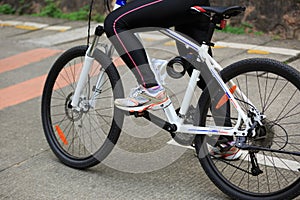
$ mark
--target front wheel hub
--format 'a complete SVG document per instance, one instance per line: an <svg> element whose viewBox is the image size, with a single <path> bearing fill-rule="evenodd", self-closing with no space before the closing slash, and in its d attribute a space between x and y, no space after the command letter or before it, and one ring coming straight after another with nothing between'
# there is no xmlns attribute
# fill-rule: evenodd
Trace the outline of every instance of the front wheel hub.
<svg viewBox="0 0 300 200"><path fill-rule="evenodd" d="M84 113L88 112L89 108L80 108L80 110L79 111L73 108L71 104L73 95L73 92L69 94L66 99L65 104L65 113L67 117L70 121L77 121L81 119L83 115L83 113ZM82 104L82 98L80 98L80 102L79 105L83 105ZM79 106L81 107L83 106Z"/></svg>

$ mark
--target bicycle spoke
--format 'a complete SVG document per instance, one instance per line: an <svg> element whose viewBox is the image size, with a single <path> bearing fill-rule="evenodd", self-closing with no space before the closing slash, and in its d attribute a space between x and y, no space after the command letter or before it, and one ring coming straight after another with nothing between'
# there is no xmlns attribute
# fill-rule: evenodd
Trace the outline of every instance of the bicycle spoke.
<svg viewBox="0 0 300 200"><path fill-rule="evenodd" d="M53 97L55 93L56 94L61 97L61 98L65 100L67 96L63 90L59 85L57 82L56 85L58 89L53 91ZM57 98L61 99L58 97L57 97Z"/></svg>
<svg viewBox="0 0 300 200"><path fill-rule="evenodd" d="M241 96L242 100L242 101L246 102L246 99L245 101L243 94L242 96L242 91L240 91L240 95L235 97L238 99L240 99ZM246 104L242 104L242 106L244 109L244 111L246 111L250 108L247 107L250 107ZM240 84L238 79L236 79L236 80L238 87L238 88L242 88ZM248 85L247 85L244 87L248 88ZM245 89L247 90L249 89ZM247 101L248 103L248 100Z"/></svg>
<svg viewBox="0 0 300 200"><path fill-rule="evenodd" d="M69 71L73 68L72 67L68 68L69 69L67 70L67 68L64 68L64 72L66 73L61 73L60 76L61 77L65 80L66 84L67 85L71 85L72 89L75 90L75 89L72 84L73 83L69 75L69 73L68 70ZM66 74L67 78L64 77ZM71 77L74 79L75 79L75 77Z"/></svg>
<svg viewBox="0 0 300 200"><path fill-rule="evenodd" d="M64 111L63 113L60 113L52 114L52 118L53 117L65 116L65 115Z"/></svg>
<svg viewBox="0 0 300 200"><path fill-rule="evenodd" d="M64 101L63 102L66 100L66 97L58 97L52 96L52 99Z"/></svg>
<svg viewBox="0 0 300 200"><path fill-rule="evenodd" d="M259 79L258 73L256 70L256 75L257 81L258 91L260 98L261 111L262 109L263 111L264 104L263 106L262 96L261 87Z"/></svg>
<svg viewBox="0 0 300 200"><path fill-rule="evenodd" d="M208 156L207 160L213 164L207 164L205 159L201 161L203 166L208 170L213 170L216 175L223 178L218 184L225 184L233 189L237 188L259 197L278 192L290 187L294 183L300 180L300 156L298 155L300 150L300 120L299 83L295 82L299 77L290 78L287 74L281 71L281 63L278 71L271 67L265 68L263 63L260 67L253 67L257 62L247 65L242 64L240 72L238 66L230 66L223 75L228 82L228 88L232 87L232 82L239 88L240 92L234 92L233 95L247 115L249 110L254 107L266 117L261 122L255 129L257 135L253 138L247 137L247 142L246 144L250 146L249 150L239 150L243 153L239 160L234 161L217 158L213 156ZM216 123L216 119L222 119L222 115L212 114L210 107L215 102L211 100L211 105L206 106L205 114L200 115L205 117L206 126L212 126L221 125ZM239 114L234 108L234 106L230 106L230 116L225 116L232 121L232 126L236 126ZM245 126L243 122L238 126L242 131ZM249 118L254 121L253 117L249 114ZM227 158L226 151L224 157Z"/></svg>
<svg viewBox="0 0 300 200"><path fill-rule="evenodd" d="M264 114L267 110L267 106L273 92L278 82L279 78L279 76L277 76L274 83L273 82L272 88L271 88L268 96L266 101L264 109Z"/></svg>
<svg viewBox="0 0 300 200"><path fill-rule="evenodd" d="M290 99L287 101L285 105L279 113L276 119L274 120L277 121L278 119L284 111L285 109L291 101L292 99L295 95L297 91L296 89L295 91L292 95Z"/></svg>
<svg viewBox="0 0 300 200"><path fill-rule="evenodd" d="M289 110L285 115L280 118L279 118L274 121L271 122L276 122L277 123L284 119L286 119L300 114L300 110L298 113L293 113L295 114L287 115L289 114L296 109L296 106L297 108L300 104L299 102L298 104Z"/></svg>
<svg viewBox="0 0 300 200"><path fill-rule="evenodd" d="M265 111L267 111L270 106L278 97L281 93L283 90L284 92L285 87L289 84L288 83L287 81L286 83L279 91L273 99L269 104L268 107L267 105Z"/></svg>
<svg viewBox="0 0 300 200"><path fill-rule="evenodd" d="M65 103L61 104L51 105L52 108L60 107L64 107L65 105Z"/></svg>
<svg viewBox="0 0 300 200"><path fill-rule="evenodd" d="M269 73L267 71L266 76L268 76L264 79L266 79L265 86L264 95L264 99L263 104L262 113L265 113L265 109L267 94L268 82L269 78L267 77L269 77Z"/></svg>

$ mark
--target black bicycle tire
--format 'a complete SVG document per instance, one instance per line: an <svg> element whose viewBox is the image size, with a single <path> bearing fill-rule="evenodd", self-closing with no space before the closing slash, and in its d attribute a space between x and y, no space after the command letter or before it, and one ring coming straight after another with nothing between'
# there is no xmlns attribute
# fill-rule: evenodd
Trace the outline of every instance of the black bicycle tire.
<svg viewBox="0 0 300 200"><path fill-rule="evenodd" d="M233 185L228 181L222 175L214 165L211 157L208 152L207 145L202 145L207 143L204 135L197 135L195 139L195 145L197 154L202 167L207 175L218 188L223 192L229 196L235 199L270 199L274 200L281 199L291 199L296 197L300 195L300 177L292 184L285 188L273 193L269 194L255 195L244 190L240 189ZM248 59L237 62L223 69L220 73L225 83L236 75L234 74L241 74L253 70L262 70L262 69L281 74L285 78L295 85L300 90L300 73L296 70L280 62L270 59L254 58L252 59ZM207 87L199 99L198 104L198 108L199 112L195 118L199 120L199 126L205 126L206 114L209 108L210 96Z"/></svg>
<svg viewBox="0 0 300 200"><path fill-rule="evenodd" d="M53 87L56 79L60 72L69 61L77 57L85 56L87 48L86 44L81 46L77 46L70 49L63 53L56 61L53 65L49 73L44 86L42 98L41 109L42 122L45 136L49 145L51 149L60 161L64 164L70 167L78 169L84 169L89 168L98 164L106 158L112 150L118 140L121 130L123 122L124 115L120 110L115 108L113 113L114 117L109 133L105 141L101 147L94 154L84 158L79 159L67 154L60 146L55 138L54 133L51 122L50 115L50 104L52 92ZM106 67L105 70L108 76L113 89L114 98L120 98L124 96L123 88L118 71L117 71L115 66L109 57L100 50L96 49L94 53L94 57L101 65Z"/></svg>

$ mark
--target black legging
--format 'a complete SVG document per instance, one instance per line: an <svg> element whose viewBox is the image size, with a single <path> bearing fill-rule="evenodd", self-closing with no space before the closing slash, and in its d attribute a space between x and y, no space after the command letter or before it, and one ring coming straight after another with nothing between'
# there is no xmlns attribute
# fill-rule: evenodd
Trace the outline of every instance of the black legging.
<svg viewBox="0 0 300 200"><path fill-rule="evenodd" d="M190 7L197 5L209 5L209 0L135 0L114 11L107 16L104 24L105 32L121 57L127 65L133 72L139 84L143 85L145 87L151 87L157 85L157 82L154 74L150 68L148 62L145 50L139 40L134 34L135 30L132 29L153 27L160 28L167 28L175 26L175 30L184 34L190 37L200 44L205 39L209 24L209 18L205 16L191 14ZM185 47L177 45L180 55L183 55L187 53L187 49ZM137 31L145 31L143 29Z"/></svg>

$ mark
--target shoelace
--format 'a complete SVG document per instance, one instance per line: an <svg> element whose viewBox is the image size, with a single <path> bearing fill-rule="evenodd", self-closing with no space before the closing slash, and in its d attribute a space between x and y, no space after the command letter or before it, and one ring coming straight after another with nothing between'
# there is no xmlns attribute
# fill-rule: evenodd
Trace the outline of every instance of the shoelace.
<svg viewBox="0 0 300 200"><path fill-rule="evenodd" d="M139 93L140 95L143 91L141 87L139 86L135 88L132 88L129 95L130 99L131 98L137 97Z"/></svg>

